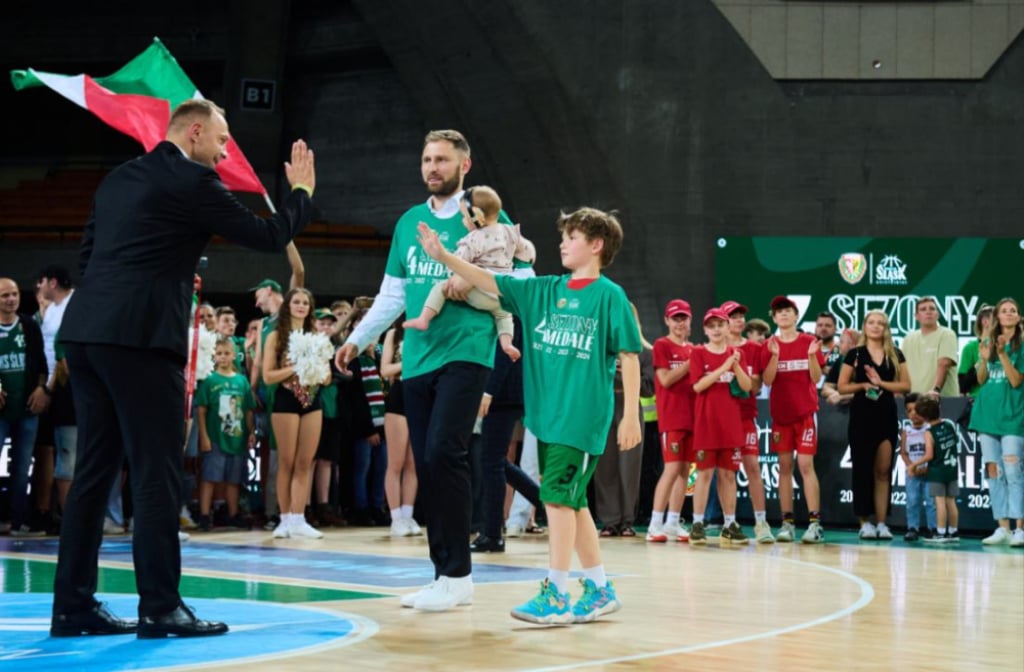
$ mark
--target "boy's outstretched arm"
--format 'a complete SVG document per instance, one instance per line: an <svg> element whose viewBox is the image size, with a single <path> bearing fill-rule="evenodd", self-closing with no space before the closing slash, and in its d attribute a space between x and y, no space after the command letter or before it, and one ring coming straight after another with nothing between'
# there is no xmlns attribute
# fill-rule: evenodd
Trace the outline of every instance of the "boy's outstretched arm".
<svg viewBox="0 0 1024 672"><path fill-rule="evenodd" d="M620 450L629 450L639 445L642 439L639 417L636 411L639 407L640 375L640 367L638 354L634 352L619 352L623 389L623 417L618 426L617 439ZM635 409L631 413L629 409Z"/></svg>
<svg viewBox="0 0 1024 672"><path fill-rule="evenodd" d="M436 232L425 223L421 221L418 226L418 239L425 252L431 257L438 261L482 291L500 295L494 275L470 263L447 251L441 243Z"/></svg>

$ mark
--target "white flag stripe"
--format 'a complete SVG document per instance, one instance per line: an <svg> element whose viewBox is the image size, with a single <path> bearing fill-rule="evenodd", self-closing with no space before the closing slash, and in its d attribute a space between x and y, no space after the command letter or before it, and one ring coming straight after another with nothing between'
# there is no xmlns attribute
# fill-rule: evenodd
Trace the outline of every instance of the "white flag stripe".
<svg viewBox="0 0 1024 672"><path fill-rule="evenodd" d="M87 109L84 86L85 75L83 74L68 76L37 71L29 68L29 72L50 88L83 108Z"/></svg>

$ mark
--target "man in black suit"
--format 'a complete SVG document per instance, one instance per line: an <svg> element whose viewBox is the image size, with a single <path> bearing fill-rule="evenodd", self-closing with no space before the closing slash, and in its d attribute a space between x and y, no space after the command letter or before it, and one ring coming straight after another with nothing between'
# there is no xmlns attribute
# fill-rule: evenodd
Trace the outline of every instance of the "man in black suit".
<svg viewBox="0 0 1024 672"><path fill-rule="evenodd" d="M224 158L229 132L222 110L206 100L183 102L172 114L165 140L147 154L118 167L105 178L96 192L92 214L84 231L80 255L81 283L67 309L62 326L79 429L78 461L62 524L51 628L51 636L132 633L142 638L223 634L227 625L200 620L183 604L179 593L180 553L178 535L185 405L184 373L194 272L201 253L214 234L261 251L280 251L311 221L315 175L313 154L301 140L294 143L285 170L292 189L277 214L267 220L256 216L228 193L213 167ZM97 564L107 497L121 469L122 455L129 461L135 519L133 553L139 597L139 622L120 620L95 600Z"/></svg>

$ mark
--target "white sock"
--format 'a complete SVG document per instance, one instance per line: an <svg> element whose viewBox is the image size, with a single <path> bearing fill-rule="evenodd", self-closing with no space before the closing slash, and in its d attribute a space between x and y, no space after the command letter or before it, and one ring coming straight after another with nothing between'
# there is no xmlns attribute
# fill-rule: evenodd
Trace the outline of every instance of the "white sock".
<svg viewBox="0 0 1024 672"><path fill-rule="evenodd" d="M401 505L400 508L400 517L411 520L413 517L413 512L414 508L413 505Z"/></svg>
<svg viewBox="0 0 1024 672"><path fill-rule="evenodd" d="M401 510L401 507L395 508L390 509L390 515L393 522L398 520L403 517Z"/></svg>
<svg viewBox="0 0 1024 672"><path fill-rule="evenodd" d="M693 519L694 524L699 523L703 523L704 521L704 515L703 513L699 514L695 513L694 512Z"/></svg>
<svg viewBox="0 0 1024 672"><path fill-rule="evenodd" d="M735 522L735 515L724 515L724 526L728 528L731 524Z"/></svg>
<svg viewBox="0 0 1024 672"><path fill-rule="evenodd" d="M594 582L599 587L604 587L607 583L607 578L603 564L590 568L584 568L583 571L584 577Z"/></svg>
<svg viewBox="0 0 1024 672"><path fill-rule="evenodd" d="M554 585L557 591L560 595L566 593L568 590L568 580L569 574L568 570L558 570L551 568L548 573L548 579L551 584Z"/></svg>
<svg viewBox="0 0 1024 672"><path fill-rule="evenodd" d="M671 512L667 514L666 525L671 526L679 524L680 520L680 512Z"/></svg>
<svg viewBox="0 0 1024 672"><path fill-rule="evenodd" d="M954 535L958 532L958 528L954 527L949 527L948 530L949 534Z"/></svg>
<svg viewBox="0 0 1024 672"><path fill-rule="evenodd" d="M662 527L664 523L665 513L664 511L652 511L652 513L649 527Z"/></svg>
<svg viewBox="0 0 1024 672"><path fill-rule="evenodd" d="M945 534L947 529L946 527L939 527L937 531L938 531L939 534Z"/></svg>
<svg viewBox="0 0 1024 672"><path fill-rule="evenodd" d="M755 511L755 519L756 523L766 523L766 511Z"/></svg>

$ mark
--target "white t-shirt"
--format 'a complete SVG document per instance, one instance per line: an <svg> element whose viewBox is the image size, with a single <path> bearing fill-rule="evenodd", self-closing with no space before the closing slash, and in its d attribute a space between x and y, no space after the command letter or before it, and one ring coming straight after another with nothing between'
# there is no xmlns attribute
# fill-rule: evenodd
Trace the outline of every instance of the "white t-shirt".
<svg viewBox="0 0 1024 672"><path fill-rule="evenodd" d="M56 368L55 349L55 339L61 325L65 311L73 294L72 289L61 303L54 302L49 305L43 317L41 327L45 356L49 371L49 379L52 380Z"/></svg>

